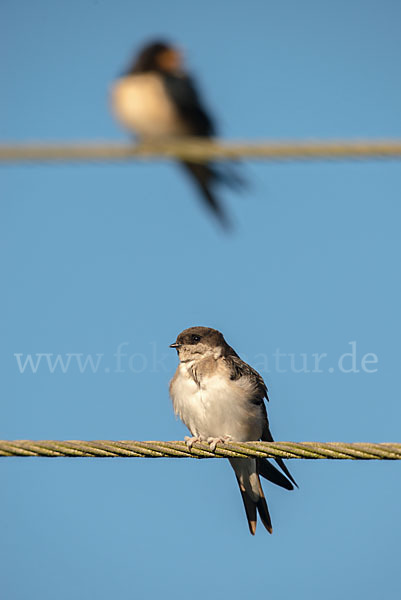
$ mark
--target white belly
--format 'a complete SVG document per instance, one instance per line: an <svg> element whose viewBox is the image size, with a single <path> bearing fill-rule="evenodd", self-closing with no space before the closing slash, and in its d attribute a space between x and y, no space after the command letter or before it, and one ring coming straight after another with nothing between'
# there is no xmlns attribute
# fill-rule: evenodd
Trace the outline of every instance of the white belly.
<svg viewBox="0 0 401 600"><path fill-rule="evenodd" d="M178 136L188 133L184 125L180 120L173 104L168 97L161 79L153 72L124 77L117 81L111 92L111 101L114 114L123 126L143 137L159 137Z"/></svg>
<svg viewBox="0 0 401 600"><path fill-rule="evenodd" d="M261 436L263 423L260 407L249 402L243 388L235 382L217 375L202 379L201 387L187 374L187 369L183 364L178 367L179 375L173 381L171 388L171 394L175 411L186 425L194 436L209 437L216 437L231 436L233 440L240 441L258 440Z"/></svg>

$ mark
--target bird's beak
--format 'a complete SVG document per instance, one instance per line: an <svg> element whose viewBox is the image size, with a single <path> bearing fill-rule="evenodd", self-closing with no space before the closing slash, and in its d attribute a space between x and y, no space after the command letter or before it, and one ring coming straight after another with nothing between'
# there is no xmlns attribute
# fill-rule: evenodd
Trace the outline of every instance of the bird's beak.
<svg viewBox="0 0 401 600"><path fill-rule="evenodd" d="M177 349L182 345L176 342L175 342L172 344L168 347Z"/></svg>

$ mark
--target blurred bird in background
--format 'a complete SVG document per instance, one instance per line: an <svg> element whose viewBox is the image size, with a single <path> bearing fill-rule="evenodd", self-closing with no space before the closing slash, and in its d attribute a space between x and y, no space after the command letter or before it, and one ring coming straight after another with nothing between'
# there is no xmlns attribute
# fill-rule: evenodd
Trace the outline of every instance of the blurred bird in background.
<svg viewBox="0 0 401 600"><path fill-rule="evenodd" d="M170 44L162 41L155 41L145 46L136 57L124 76L117 80L113 86L111 99L113 111L118 121L127 129L142 139L155 140L196 136L207 138L214 136L216 132L214 122L203 105L193 80L185 71L180 51ZM233 169L224 170L209 162L199 162L183 160L180 163L196 183L205 203L224 227L229 227L229 219L215 193L215 184L222 183L233 186L240 185L243 181Z"/></svg>

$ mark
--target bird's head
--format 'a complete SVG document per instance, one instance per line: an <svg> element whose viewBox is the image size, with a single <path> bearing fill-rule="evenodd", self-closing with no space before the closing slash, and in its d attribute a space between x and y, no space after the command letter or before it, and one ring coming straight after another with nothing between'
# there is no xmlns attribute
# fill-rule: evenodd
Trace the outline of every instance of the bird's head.
<svg viewBox="0 0 401 600"><path fill-rule="evenodd" d="M130 74L135 74L149 72L153 71L160 72L174 73L180 71L182 66L182 56L179 50L169 43L162 41L156 41L144 46L140 52L136 57L129 71Z"/></svg>
<svg viewBox="0 0 401 600"><path fill-rule="evenodd" d="M180 361L184 362L206 358L210 357L217 358L223 355L226 348L229 348L222 334L218 331L214 329L200 326L196 326L184 330L178 336L176 342L170 345L170 348L176 348Z"/></svg>

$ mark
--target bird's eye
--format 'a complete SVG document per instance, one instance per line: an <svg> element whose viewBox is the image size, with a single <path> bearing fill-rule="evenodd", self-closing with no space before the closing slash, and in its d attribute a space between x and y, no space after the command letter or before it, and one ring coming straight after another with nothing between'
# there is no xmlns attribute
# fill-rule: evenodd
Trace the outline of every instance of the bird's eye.
<svg viewBox="0 0 401 600"><path fill-rule="evenodd" d="M199 342L201 338L199 337L201 336L195 335L190 336L192 337L192 341L195 342Z"/></svg>

